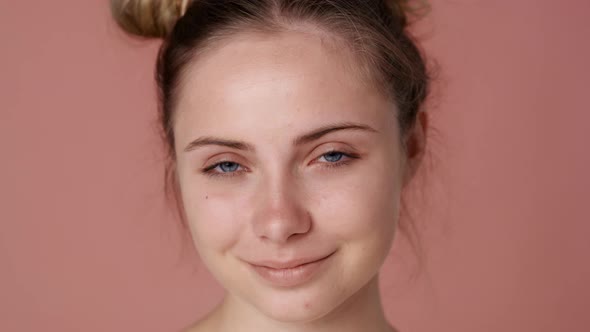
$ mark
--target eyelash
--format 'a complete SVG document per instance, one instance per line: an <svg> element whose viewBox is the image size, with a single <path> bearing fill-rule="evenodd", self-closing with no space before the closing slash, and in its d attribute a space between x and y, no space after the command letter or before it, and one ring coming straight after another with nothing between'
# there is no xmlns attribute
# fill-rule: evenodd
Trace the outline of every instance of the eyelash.
<svg viewBox="0 0 590 332"><path fill-rule="evenodd" d="M331 169L341 167L350 164L352 160L359 158L359 155L354 153L346 153L341 151L335 150L331 150L321 155L318 159L327 155L332 154L337 154L341 155L346 158L348 158L343 161L331 162L325 162L321 163L326 165L322 166ZM202 173L210 177L223 177L228 178L239 175L240 171L228 172L215 172L214 169L224 163L228 163L237 164L239 168L241 165L237 163L228 160L224 160L216 163L212 165L206 167L201 170Z"/></svg>

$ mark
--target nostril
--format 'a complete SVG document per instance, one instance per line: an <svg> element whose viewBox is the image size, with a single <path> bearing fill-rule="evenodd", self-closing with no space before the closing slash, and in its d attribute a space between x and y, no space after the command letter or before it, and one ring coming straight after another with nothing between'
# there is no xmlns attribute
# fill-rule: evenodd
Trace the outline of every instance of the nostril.
<svg viewBox="0 0 590 332"><path fill-rule="evenodd" d="M281 243L301 237L310 232L312 223L311 214L301 207L292 207L287 210L278 211L269 210L265 213L258 213L252 221L254 232L258 237L274 242Z"/></svg>

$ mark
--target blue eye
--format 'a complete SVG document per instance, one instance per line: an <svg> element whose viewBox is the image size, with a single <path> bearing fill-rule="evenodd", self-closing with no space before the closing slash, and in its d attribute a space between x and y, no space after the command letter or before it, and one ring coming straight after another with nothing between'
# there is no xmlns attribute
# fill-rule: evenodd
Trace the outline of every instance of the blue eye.
<svg viewBox="0 0 590 332"><path fill-rule="evenodd" d="M235 162L227 161L222 161L205 168L201 171L206 175L214 177L216 176L229 177L237 175L240 173L238 170L241 165Z"/></svg>
<svg viewBox="0 0 590 332"><path fill-rule="evenodd" d="M345 153L337 150L333 150L326 153L322 155L318 158L316 160L324 159L325 160L318 163L322 165L322 167L331 169L348 165L355 159L359 159L361 157L355 153Z"/></svg>
<svg viewBox="0 0 590 332"><path fill-rule="evenodd" d="M239 166L239 164L232 162L222 162L216 165L225 173L229 172L233 172L237 170Z"/></svg>
<svg viewBox="0 0 590 332"><path fill-rule="evenodd" d="M328 162L332 163L337 162L342 159L342 158L344 155L344 153L336 151L331 151L333 152L329 152L323 155L322 155Z"/></svg>
<svg viewBox="0 0 590 332"><path fill-rule="evenodd" d="M230 161L221 161L205 168L201 171L206 175L214 177L220 176L223 177L230 177L237 176L244 171L240 169L241 165L238 163ZM360 156L354 153L346 153L335 150L325 153L315 160L325 159L318 164L322 164L326 168L333 168L347 165L354 159L358 159Z"/></svg>

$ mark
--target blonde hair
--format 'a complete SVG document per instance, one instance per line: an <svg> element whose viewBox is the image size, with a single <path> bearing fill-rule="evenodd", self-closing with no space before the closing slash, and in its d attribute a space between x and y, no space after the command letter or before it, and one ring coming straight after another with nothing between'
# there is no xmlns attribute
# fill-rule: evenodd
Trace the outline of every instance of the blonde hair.
<svg viewBox="0 0 590 332"><path fill-rule="evenodd" d="M123 30L131 34L145 37L160 38L164 38L170 33L176 22L185 12L189 0L111 0L111 12L116 21Z"/></svg>
<svg viewBox="0 0 590 332"><path fill-rule="evenodd" d="M171 31L178 19L184 15L188 6L193 0L111 0L111 13L117 23L125 31L133 35L150 38L165 38ZM394 16L403 21L402 25L407 26L408 13L412 17L419 18L425 15L431 9L426 0L415 1L407 0L388 0Z"/></svg>

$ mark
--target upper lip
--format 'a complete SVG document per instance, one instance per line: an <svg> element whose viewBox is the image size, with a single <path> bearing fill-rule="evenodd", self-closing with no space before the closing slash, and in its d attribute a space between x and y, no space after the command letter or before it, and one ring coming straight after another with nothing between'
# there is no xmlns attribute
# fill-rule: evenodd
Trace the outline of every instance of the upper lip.
<svg viewBox="0 0 590 332"><path fill-rule="evenodd" d="M254 262L247 262L250 264L256 266L265 267L275 269L288 269L297 267L301 265L307 264L322 260L332 255L334 252L326 255L311 257L299 258L286 261L266 260L262 260Z"/></svg>

